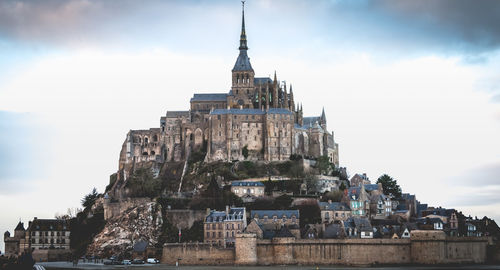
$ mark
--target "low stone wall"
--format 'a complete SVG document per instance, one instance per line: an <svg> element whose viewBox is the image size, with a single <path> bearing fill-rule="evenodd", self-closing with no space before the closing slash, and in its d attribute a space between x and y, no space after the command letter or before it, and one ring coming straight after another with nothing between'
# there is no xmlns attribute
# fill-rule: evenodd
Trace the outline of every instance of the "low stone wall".
<svg viewBox="0 0 500 270"><path fill-rule="evenodd" d="M206 211L204 210L166 210L166 216L167 220L176 227L180 229L187 229L191 228L194 222L197 221L202 221L207 215Z"/></svg>
<svg viewBox="0 0 500 270"><path fill-rule="evenodd" d="M450 264L471 263L478 264L487 262L488 237L448 237L441 231L412 231L412 239L296 239L292 237L276 238L269 240L256 239L255 234L237 234L235 249L219 249L207 244L169 244L164 247L162 261L166 263L174 263L179 257L184 264L200 265L221 264L250 265L332 265L336 264L345 265L420 264Z"/></svg>
<svg viewBox="0 0 500 270"><path fill-rule="evenodd" d="M161 262L166 264L173 265L178 261L180 265L233 265L235 261L235 248L219 248L207 243L184 243L182 244L165 244L163 248L163 253Z"/></svg>
<svg viewBox="0 0 500 270"><path fill-rule="evenodd" d="M32 252L32 256L35 261L38 262L59 261L63 261L70 260L71 256L71 251L69 250L55 249L47 249L43 250L41 249L37 249Z"/></svg>

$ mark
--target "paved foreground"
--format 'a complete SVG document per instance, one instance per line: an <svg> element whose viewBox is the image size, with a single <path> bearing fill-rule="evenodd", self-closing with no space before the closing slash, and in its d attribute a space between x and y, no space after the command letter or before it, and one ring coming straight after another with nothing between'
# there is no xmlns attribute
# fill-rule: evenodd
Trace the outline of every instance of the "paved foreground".
<svg viewBox="0 0 500 270"><path fill-rule="evenodd" d="M335 266L237 266L239 267L231 266L176 266L160 264L156 265L149 264L137 265L109 265L89 263L80 263L75 267L69 262L47 262L45 263L37 263L43 266L48 270L82 269L83 270L101 269L108 270L116 269L131 270L160 270L164 269L203 270L228 270L236 268L243 270L276 270L280 269L293 270L326 270L331 269L336 270L347 269L345 270L364 269L387 270L410 269L417 270L440 269L464 269L500 269L500 265L461 265L439 266L394 266L372 267L357 267Z"/></svg>

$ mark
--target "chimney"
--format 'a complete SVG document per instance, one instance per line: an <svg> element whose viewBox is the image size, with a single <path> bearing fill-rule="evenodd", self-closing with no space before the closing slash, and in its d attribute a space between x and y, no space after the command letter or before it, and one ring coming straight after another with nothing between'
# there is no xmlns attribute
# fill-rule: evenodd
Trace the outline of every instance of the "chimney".
<svg viewBox="0 0 500 270"><path fill-rule="evenodd" d="M210 214L211 210L210 208L206 208L206 215L208 216Z"/></svg>
<svg viewBox="0 0 500 270"><path fill-rule="evenodd" d="M225 212L227 216L229 213L229 205L226 205L226 209Z"/></svg>
<svg viewBox="0 0 500 270"><path fill-rule="evenodd" d="M330 205L332 202L332 200L329 199L328 202Z"/></svg>

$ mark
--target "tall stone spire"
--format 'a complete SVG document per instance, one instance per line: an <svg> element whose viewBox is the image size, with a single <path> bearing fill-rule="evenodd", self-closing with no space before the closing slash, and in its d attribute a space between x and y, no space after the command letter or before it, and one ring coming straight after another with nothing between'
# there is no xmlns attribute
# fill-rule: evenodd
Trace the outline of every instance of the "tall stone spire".
<svg viewBox="0 0 500 270"><path fill-rule="evenodd" d="M242 26L240 38L240 45L239 50L248 50L247 43L245 28L244 10L244 7L245 1L241 1L242 3Z"/></svg>
<svg viewBox="0 0 500 270"><path fill-rule="evenodd" d="M240 45L238 49L240 50L240 54L239 55L232 71L253 71L249 58L247 54L247 50L248 50L246 33L245 28L244 9L244 5L245 1L242 1L242 25L240 37Z"/></svg>
<svg viewBox="0 0 500 270"><path fill-rule="evenodd" d="M326 117L324 109L324 108L323 106L322 113L320 119L320 124L323 129L326 130L327 126L326 121Z"/></svg>
<svg viewBox="0 0 500 270"><path fill-rule="evenodd" d="M295 110L294 96L293 95L292 84L290 84L290 92L289 96L290 102L290 106L289 106L291 111L294 110Z"/></svg>

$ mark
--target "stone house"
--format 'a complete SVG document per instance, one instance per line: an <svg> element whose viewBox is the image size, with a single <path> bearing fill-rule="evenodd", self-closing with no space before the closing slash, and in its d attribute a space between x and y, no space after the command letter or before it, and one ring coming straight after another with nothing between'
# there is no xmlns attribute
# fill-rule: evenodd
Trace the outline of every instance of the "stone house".
<svg viewBox="0 0 500 270"><path fill-rule="evenodd" d="M342 225L344 229L345 235L346 237L351 238L373 238L373 229L369 220L365 217L352 217L344 221L342 221Z"/></svg>
<svg viewBox="0 0 500 270"><path fill-rule="evenodd" d="M20 221L14 230L14 234L11 238L9 231L4 234L5 248L5 252L7 256L17 256L26 251L33 252L33 257L38 260L46 261L52 259L65 259L70 253L70 235L69 220L59 219L39 219L35 217L34 220L29 222L28 227L24 230L24 224Z"/></svg>
<svg viewBox="0 0 500 270"><path fill-rule="evenodd" d="M258 181L235 181L231 182L231 191L236 195L239 197L248 196L256 197L260 197L264 196L265 186L262 182Z"/></svg>
<svg viewBox="0 0 500 270"><path fill-rule="evenodd" d="M267 225L272 225L276 230L284 226L299 225L299 219L300 217L299 210L252 210L250 217L256 220L258 224Z"/></svg>
<svg viewBox="0 0 500 270"><path fill-rule="evenodd" d="M213 210L209 212L204 221L204 242L226 247L234 245L236 234L241 233L247 225L246 214L245 207L231 208L227 205L225 211L217 211Z"/></svg>
<svg viewBox="0 0 500 270"><path fill-rule="evenodd" d="M365 173L361 174L356 174L350 178L350 186L353 187L359 187L362 185L371 184L370 180L369 179Z"/></svg>
<svg viewBox="0 0 500 270"><path fill-rule="evenodd" d="M6 257L13 256L18 256L24 251L26 231L25 232L24 224L20 221L17 225L14 230L14 233L11 237L10 231L6 231L4 234L4 240L5 248L4 252Z"/></svg>
<svg viewBox="0 0 500 270"><path fill-rule="evenodd" d="M321 215L322 223L331 223L335 221L344 220L345 220L350 217L351 217L351 211L350 206L346 204L341 202L333 202L329 201L327 202L319 202L319 206L321 211Z"/></svg>
<svg viewBox="0 0 500 270"><path fill-rule="evenodd" d="M370 196L370 217L373 219L384 219L388 218L393 214L392 205L392 201L390 197L381 193L383 194Z"/></svg>
<svg viewBox="0 0 500 270"><path fill-rule="evenodd" d="M365 185L361 185L361 187L351 187L345 190L345 195L342 200L342 202L347 203L350 207L352 216L365 217L369 216L370 209L370 205L369 194L365 190Z"/></svg>

